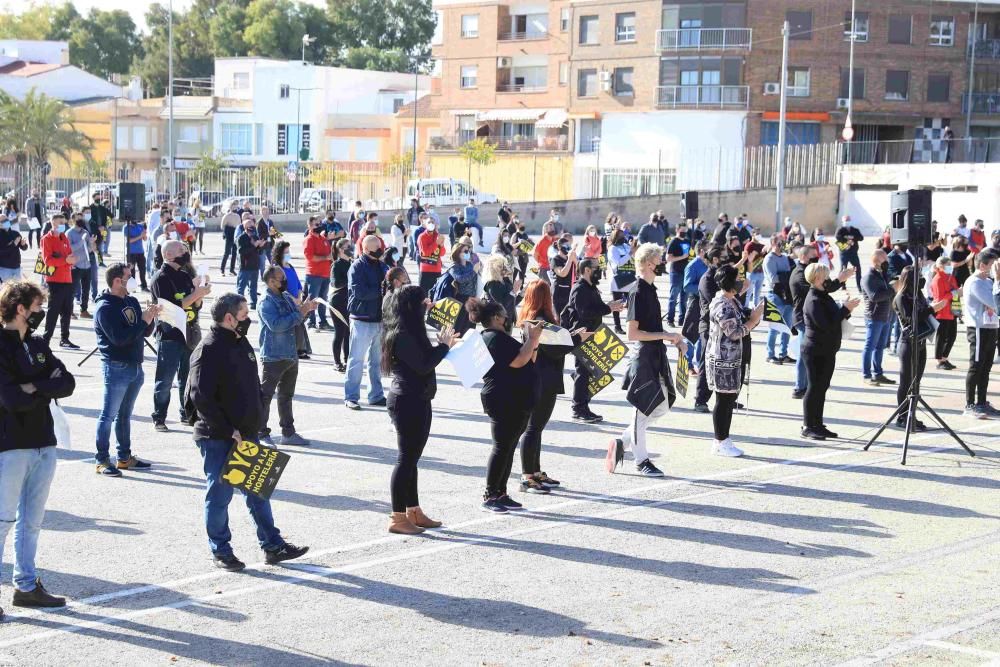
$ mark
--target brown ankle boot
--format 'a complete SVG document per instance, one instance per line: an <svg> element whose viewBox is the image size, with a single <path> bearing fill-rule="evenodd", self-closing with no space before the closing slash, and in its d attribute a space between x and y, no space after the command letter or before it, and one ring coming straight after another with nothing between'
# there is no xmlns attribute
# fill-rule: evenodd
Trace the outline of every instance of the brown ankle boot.
<svg viewBox="0 0 1000 667"><path fill-rule="evenodd" d="M422 528L437 528L443 526L442 522L430 519L422 510L419 506L406 509L406 517L415 525Z"/></svg>
<svg viewBox="0 0 1000 667"><path fill-rule="evenodd" d="M388 529L390 533L409 535L415 535L423 533L425 529L413 524L405 513L401 513L393 512L391 516L390 523Z"/></svg>

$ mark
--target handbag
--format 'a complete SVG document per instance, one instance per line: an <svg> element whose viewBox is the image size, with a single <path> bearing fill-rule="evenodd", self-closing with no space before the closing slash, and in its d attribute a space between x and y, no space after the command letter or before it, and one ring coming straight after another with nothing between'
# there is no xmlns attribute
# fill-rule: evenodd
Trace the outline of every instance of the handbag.
<svg viewBox="0 0 1000 667"><path fill-rule="evenodd" d="M68 449L72 449L70 428L66 414L59 405L57 401L54 400L49 403L57 445Z"/></svg>

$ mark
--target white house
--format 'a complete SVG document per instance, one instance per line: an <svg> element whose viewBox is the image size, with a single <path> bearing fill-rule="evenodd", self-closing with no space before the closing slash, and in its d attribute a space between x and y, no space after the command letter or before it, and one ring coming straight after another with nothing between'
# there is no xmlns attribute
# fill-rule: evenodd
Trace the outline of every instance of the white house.
<svg viewBox="0 0 1000 667"><path fill-rule="evenodd" d="M123 88L68 64L68 44L64 42L18 40L0 40L0 89L18 99L22 99L31 89L70 104L78 104L123 96Z"/></svg>
<svg viewBox="0 0 1000 667"><path fill-rule="evenodd" d="M309 161L351 160L374 161L386 159L393 115L401 106L430 91L430 77L320 66L300 61L285 61L248 57L215 60L214 94L219 100L212 120L215 149L235 165L299 161L300 149L307 149Z"/></svg>

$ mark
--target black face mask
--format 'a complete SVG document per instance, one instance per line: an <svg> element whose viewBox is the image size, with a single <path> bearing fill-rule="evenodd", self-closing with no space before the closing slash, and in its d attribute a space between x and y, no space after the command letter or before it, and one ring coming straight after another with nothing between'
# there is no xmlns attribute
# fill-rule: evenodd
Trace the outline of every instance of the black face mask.
<svg viewBox="0 0 1000 667"><path fill-rule="evenodd" d="M383 248L379 248L375 250L368 253L369 257L376 261L378 261L383 256L384 252Z"/></svg>
<svg viewBox="0 0 1000 667"><path fill-rule="evenodd" d="M819 262L819 258L817 257L811 257L806 263L807 265L814 264Z"/></svg>
<svg viewBox="0 0 1000 667"><path fill-rule="evenodd" d="M923 291L926 285L926 279L922 277L919 279L918 286L918 290Z"/></svg>
<svg viewBox="0 0 1000 667"><path fill-rule="evenodd" d="M237 321L236 331L241 337L246 337L249 331L251 325L251 321L249 317L246 319Z"/></svg>
<svg viewBox="0 0 1000 667"><path fill-rule="evenodd" d="M888 271L889 265L890 264L886 261L887 262L882 262L879 266L880 271L884 273Z"/></svg>
<svg viewBox="0 0 1000 667"><path fill-rule="evenodd" d="M191 257L190 253L184 253L173 260L179 265L184 266L188 265L191 261Z"/></svg>
<svg viewBox="0 0 1000 667"><path fill-rule="evenodd" d="M43 322L45 320L46 314L44 310L39 311L32 311L27 315L26 320L29 334L34 332Z"/></svg>

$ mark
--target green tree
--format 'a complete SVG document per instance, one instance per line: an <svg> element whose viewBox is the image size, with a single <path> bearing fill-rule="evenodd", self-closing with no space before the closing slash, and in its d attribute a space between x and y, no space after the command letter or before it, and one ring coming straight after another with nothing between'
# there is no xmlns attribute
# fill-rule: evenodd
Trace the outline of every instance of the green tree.
<svg viewBox="0 0 1000 667"><path fill-rule="evenodd" d="M9 39L44 40L49 38L53 8L46 4L39 4L32 2L21 13L0 13L0 38Z"/></svg>
<svg viewBox="0 0 1000 667"><path fill-rule="evenodd" d="M204 153L195 164L191 171L191 176L194 182L198 184L201 189L205 189L218 188L221 183L222 170L226 168L227 164L223 155L219 153Z"/></svg>
<svg viewBox="0 0 1000 667"><path fill-rule="evenodd" d="M60 41L70 41L73 29L82 18L75 6L68 2L63 2L63 4L52 8L49 18L49 28L45 38L49 40Z"/></svg>
<svg viewBox="0 0 1000 667"><path fill-rule="evenodd" d="M243 36L249 55L298 60L302 54L302 37L306 34L316 38L316 42L307 47L307 60L323 61L331 43L332 31L322 10L308 4L291 0L252 0L246 10L246 29Z"/></svg>
<svg viewBox="0 0 1000 667"><path fill-rule="evenodd" d="M215 49L214 57L232 57L246 55L247 47L243 37L247 20L245 8L240 4L229 2L219 4L208 23L210 40Z"/></svg>
<svg viewBox="0 0 1000 667"><path fill-rule="evenodd" d="M435 17L430 0L328 0L327 12L339 45L344 45L344 52L338 55L344 59L349 48L368 47L380 50L397 50L410 58L404 67L398 67L398 71L411 71L427 62L430 55L430 42L435 26Z"/></svg>
<svg viewBox="0 0 1000 667"><path fill-rule="evenodd" d="M412 60L409 56L398 49L382 50L377 47L363 46L361 47L349 47L337 60L337 65L350 68L394 72L409 72Z"/></svg>
<svg viewBox="0 0 1000 667"><path fill-rule="evenodd" d="M471 185L471 172L473 164L477 164L480 169L491 164L495 161L495 146L483 137L479 137L465 143L459 147L458 151L468 162L468 179Z"/></svg>
<svg viewBox="0 0 1000 667"><path fill-rule="evenodd" d="M124 75L129 72L135 59L141 57L141 40L137 28L130 15L122 10L106 11L91 9L87 16L71 24L71 31L69 42L71 63L91 73L108 79L114 74ZM60 9L64 16L68 10Z"/></svg>

